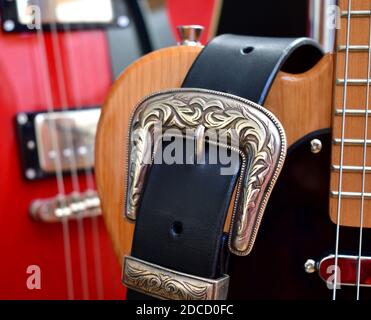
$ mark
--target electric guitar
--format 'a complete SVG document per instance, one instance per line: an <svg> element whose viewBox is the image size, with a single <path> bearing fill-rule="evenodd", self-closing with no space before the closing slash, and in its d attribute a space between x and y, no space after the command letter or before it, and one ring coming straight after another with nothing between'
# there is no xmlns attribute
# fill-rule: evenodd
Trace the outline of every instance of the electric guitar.
<svg viewBox="0 0 371 320"><path fill-rule="evenodd" d="M369 169L369 99L371 48L371 1L355 0L340 0L337 13L339 17L335 53L325 55L314 65L299 73L279 72L269 92L265 105L281 122L286 132L288 147L286 162L269 201L253 250L247 257L231 256L229 272L231 279L228 298L249 299L269 298L278 299L363 299L370 298L371 242L371 225ZM104 218L115 248L117 258L122 261L123 257L130 254L134 225L123 218L127 140L130 114L135 106L146 96L152 93L171 88L179 88L190 67L203 48L196 46L179 46L160 50L145 56L130 66L115 83L102 110L96 143L97 173L98 190L101 197Z"/></svg>
<svg viewBox="0 0 371 320"><path fill-rule="evenodd" d="M173 23L178 23L180 19L194 19L209 26L215 0L205 2L200 8L199 14L184 13L192 3L176 3L172 1L165 5L165 1L141 1L139 7L136 0L60 1L56 0L0 1L1 28L0 33L0 99L2 114L0 125L3 139L0 163L0 223L2 263L0 278L0 299L123 299L125 290L120 283L121 272L101 217L100 200L97 195L93 170L95 132L102 105L114 78L129 64L143 54L155 48L175 42L167 22L167 14Z"/></svg>
<svg viewBox="0 0 371 320"><path fill-rule="evenodd" d="M85 1L1 1L0 60L1 83L0 88L0 98L2 114L0 125L3 139L0 166L1 185L0 190L0 223L2 262L0 281L0 299L122 299L125 290L119 285L120 271L100 215L100 201L96 192L93 168L94 158L94 137L101 106L112 82L113 64L128 64L145 51L146 44L141 42L137 34L138 24L133 13L135 8L124 1L93 1L87 10ZM126 44L132 48L118 60L113 61L115 52L111 42L122 37L132 37Z"/></svg>

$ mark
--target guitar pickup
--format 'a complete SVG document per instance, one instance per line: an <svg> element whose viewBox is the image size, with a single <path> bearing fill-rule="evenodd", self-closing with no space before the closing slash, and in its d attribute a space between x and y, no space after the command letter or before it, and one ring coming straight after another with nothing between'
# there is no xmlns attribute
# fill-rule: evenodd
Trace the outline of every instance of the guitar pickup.
<svg viewBox="0 0 371 320"><path fill-rule="evenodd" d="M26 179L31 180L39 179L54 175L58 171L65 173L70 172L74 170L79 171L89 169L94 166L94 148L97 125L100 115L100 108L92 108L73 110L49 112L19 113L16 117L16 126L23 173Z"/></svg>
<svg viewBox="0 0 371 320"><path fill-rule="evenodd" d="M124 1L105 0L95 1L75 0L71 1L59 0L14 0L10 1L0 1L0 17L2 21L2 30L5 32L23 32L36 31L38 24L42 24L42 30L50 31L55 29L59 31L88 29L103 29L115 27L122 28L128 27L130 23L129 15L130 9Z"/></svg>
<svg viewBox="0 0 371 320"><path fill-rule="evenodd" d="M358 261L359 257L351 255L338 255L337 264L338 271L337 274L337 285L356 286L359 281L360 286L371 286L371 256L364 256L360 257L360 264ZM329 255L321 260L318 267L320 277L329 285L332 286L334 281L334 273L336 265L335 255ZM359 280L358 278L358 267L360 267L359 274Z"/></svg>

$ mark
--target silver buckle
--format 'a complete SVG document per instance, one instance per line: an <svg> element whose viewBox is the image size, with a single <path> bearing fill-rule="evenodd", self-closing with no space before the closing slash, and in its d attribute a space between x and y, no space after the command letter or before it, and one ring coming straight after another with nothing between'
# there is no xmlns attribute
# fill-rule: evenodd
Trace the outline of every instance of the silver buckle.
<svg viewBox="0 0 371 320"><path fill-rule="evenodd" d="M194 276L165 268L130 256L125 256L123 264L123 284L129 288L134 290L160 299L183 300L225 300L227 297L229 281L229 275L224 275L217 280Z"/></svg>
<svg viewBox="0 0 371 320"><path fill-rule="evenodd" d="M283 127L274 115L261 106L245 99L232 95L209 90L184 88L166 91L154 94L144 99L136 108L130 121L127 180L127 188L124 214L129 220L135 221L144 184L144 179L150 166L142 161L151 154L149 146L154 140L147 141L148 133L153 134L155 125L160 122L163 128L180 130L195 129L200 141L204 129L223 130L227 136L232 130L239 140L239 152L244 160L242 164L239 182L237 187L233 215L230 227L229 246L230 251L237 255L246 255L252 250L268 199L284 163L286 152L286 140ZM139 132L140 136L134 139L134 132Z"/></svg>

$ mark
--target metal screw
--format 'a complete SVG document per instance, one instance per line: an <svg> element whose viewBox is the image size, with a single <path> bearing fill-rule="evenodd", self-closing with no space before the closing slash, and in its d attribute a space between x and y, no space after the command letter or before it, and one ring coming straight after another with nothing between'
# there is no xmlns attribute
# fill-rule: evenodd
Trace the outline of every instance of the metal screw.
<svg viewBox="0 0 371 320"><path fill-rule="evenodd" d="M63 150L63 153L64 157L68 158L72 156L72 150L68 148L67 148Z"/></svg>
<svg viewBox="0 0 371 320"><path fill-rule="evenodd" d="M10 20L6 20L5 22L4 20L3 26L4 30L8 32L13 31L15 27L15 25L14 21Z"/></svg>
<svg viewBox="0 0 371 320"><path fill-rule="evenodd" d="M17 115L17 120L18 124L23 125L27 123L28 122L28 118L27 114L23 113L21 113Z"/></svg>
<svg viewBox="0 0 371 320"><path fill-rule="evenodd" d="M305 262L304 266L305 272L308 273L312 273L316 271L316 263L313 259L309 259Z"/></svg>
<svg viewBox="0 0 371 320"><path fill-rule="evenodd" d="M27 178L31 180L35 179L36 175L36 171L34 169L30 168L26 170L25 174Z"/></svg>
<svg viewBox="0 0 371 320"><path fill-rule="evenodd" d="M85 156L87 153L88 152L87 147L83 146L80 146L78 149L78 154L81 156Z"/></svg>
<svg viewBox="0 0 371 320"><path fill-rule="evenodd" d="M322 149L322 142L318 139L313 139L313 141L312 139L310 143L311 145L311 152L315 154L320 152Z"/></svg>
<svg viewBox="0 0 371 320"><path fill-rule="evenodd" d="M32 140L31 140L27 142L27 148L30 150L34 150L36 145L35 146L35 142Z"/></svg>
<svg viewBox="0 0 371 320"><path fill-rule="evenodd" d="M124 28L128 26L130 22L130 18L129 20L128 16L119 16L117 19L117 23L120 27Z"/></svg>
<svg viewBox="0 0 371 320"><path fill-rule="evenodd" d="M48 153L49 158L51 159L55 159L57 155L56 151L52 150L51 149Z"/></svg>

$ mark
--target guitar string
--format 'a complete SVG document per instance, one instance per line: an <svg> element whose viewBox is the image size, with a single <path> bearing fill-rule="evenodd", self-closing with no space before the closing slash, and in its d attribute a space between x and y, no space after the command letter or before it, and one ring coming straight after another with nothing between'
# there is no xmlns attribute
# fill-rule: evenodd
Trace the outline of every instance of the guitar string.
<svg viewBox="0 0 371 320"><path fill-rule="evenodd" d="M90 217L92 236L94 259L95 280L98 300L104 300L104 294L103 273L101 259L101 245L100 240L99 221L99 216ZM94 179L93 170L91 166L89 166L89 160L88 158L89 152L93 153L93 150L87 150L89 151L82 155L84 162L86 184L89 193L94 191L96 188ZM91 68L90 61L90 51L86 50L82 50L81 54L82 58L82 69L85 70ZM81 42L82 49L90 47L86 40L86 37L82 37ZM79 108L82 108L82 100L80 95L80 103ZM84 82L87 89L89 81ZM77 85L81 84L77 81L75 81Z"/></svg>
<svg viewBox="0 0 371 320"><path fill-rule="evenodd" d="M334 277L333 296L333 300L336 300L338 273L338 260L339 246L340 226L341 208L342 186L343 171L344 145L345 127L346 113L347 91L348 72L349 54L350 32L351 6L352 1L350 0L348 2L347 24L346 37L346 50L345 63L344 70L345 68L344 80L343 99L342 112L341 143L340 158L339 173L338 190L337 213L336 230L335 253L335 262Z"/></svg>
<svg viewBox="0 0 371 320"><path fill-rule="evenodd" d="M94 273L98 299L103 299L104 297L103 281L102 272L101 257L100 238L98 222L98 217L94 216L89 218L91 223L92 231L92 238L94 255L93 259L95 272ZM71 55L72 50L67 50L67 59L71 73L71 79L72 87L77 88L75 95L75 107L79 110L83 108L82 105L82 98L80 94L81 86L81 82L77 79L76 74L72 71L76 68L73 64L73 59ZM85 164L84 169L84 174L88 193L95 191L95 187L93 175L93 171L91 167L85 165L88 163L89 151L92 153L92 150L87 150L86 154L82 154L83 159ZM82 48L86 47L84 44L85 36L80 36L80 44ZM70 36L66 41L67 43L67 47L71 49L72 45ZM65 31L69 31L69 36L73 35L68 25L65 26ZM84 228L82 219L79 219L78 223L80 228ZM87 59L83 59L83 61L89 61L88 56ZM87 272L87 265L83 266Z"/></svg>
<svg viewBox="0 0 371 320"><path fill-rule="evenodd" d="M359 246L358 249L357 274L357 286L356 299L359 300L360 298L360 283L361 279L362 257L362 247L363 237L364 215L364 204L365 196L364 198L365 190L366 169L367 149L368 122L369 97L370 89L369 91L370 83L370 70L371 62L370 64L371 54L371 13L369 19L370 20L369 25L369 33L368 54L367 73L366 96L365 124L364 135L363 156L362 179L361 203L360 218Z"/></svg>
<svg viewBox="0 0 371 320"><path fill-rule="evenodd" d="M80 268L82 292L84 300L89 300L89 281L87 263L86 236L84 224L84 219L81 212L78 212L76 218L78 241ZM71 30L67 24L62 24L62 29L65 35L64 39L64 43L66 45L67 68L70 72L70 77L72 81L73 76L74 78L75 73L70 60L70 51L73 50L73 47L69 45L69 37L73 36ZM71 81L73 100L75 105L77 86ZM82 196L80 188L79 188L76 194L78 201L82 201L81 196ZM76 154L75 153L75 148L73 148L72 153Z"/></svg>
<svg viewBox="0 0 371 320"><path fill-rule="evenodd" d="M48 63L47 54L46 42L41 19L41 8L40 1L38 0L35 2L39 12L35 11L33 18L36 24L36 35L40 48L39 50L41 62L44 64L44 68L40 68L42 71L42 78L47 86L43 86L47 110L48 114L53 114L54 110L54 99L52 95L52 90L50 74L50 68ZM74 286L72 266L71 247L70 231L67 218L62 218L62 231L65 266L67 290L67 296L69 300L74 300ZM55 169L56 182L57 182L58 197L59 201L64 209L67 205L65 186L64 177L63 177L61 160L58 152L55 152L55 157L53 158ZM59 142L56 134L57 130L55 121L48 121L47 123L49 127L51 142L53 150L59 150Z"/></svg>
<svg viewBox="0 0 371 320"><path fill-rule="evenodd" d="M90 216L92 234L92 238L94 257L94 270L97 295L99 300L104 300L104 292L103 277L101 251L99 224L99 216ZM88 162L89 149L82 157L84 162L86 185L89 193L94 191L96 188L95 181L93 175L93 170L91 166L90 167ZM83 36L81 39L81 44L83 48L87 48L86 37ZM90 55L83 59L83 63L89 63L88 69L90 66ZM82 108L81 95L80 98L80 103L77 107ZM82 56L88 51L84 50L83 49ZM93 154L93 149L89 151ZM76 81L77 85L81 82Z"/></svg>
<svg viewBox="0 0 371 320"><path fill-rule="evenodd" d="M63 69L61 49L57 32L56 18L54 15L52 22L50 22L50 31L52 43L53 54L55 63L57 80L57 86L60 99L61 109L64 111L68 111L68 99L64 73ZM66 125L64 133L67 144L67 148L63 150L63 154L66 159L68 159L69 166L68 170L71 176L72 184L72 195L73 197L77 196L80 202L80 185L78 177L78 173L76 157L74 144L72 123L67 120L65 124ZM81 276L81 283L83 290L83 295L84 299L88 299L89 296L88 291L88 286L87 284L88 280L86 276ZM77 228L79 244L81 237L86 237L80 228ZM79 250L79 257L81 262L85 258L83 250ZM77 213L73 212L70 214L82 214L79 212ZM67 216L65 220L69 220Z"/></svg>
<svg viewBox="0 0 371 320"><path fill-rule="evenodd" d="M65 79L62 62L62 57L61 50L58 38L56 22L50 22L50 31L52 43L54 61L55 61L56 72L57 80L57 86L60 99L61 110L65 111L69 111L68 105L67 90L65 82ZM67 143L67 149L63 150L64 157L68 159L69 165L69 174L70 172L73 188L73 192L80 192L80 186L78 178L77 164L74 145L73 140L72 123L67 120L64 125L65 125L66 129L64 132Z"/></svg>

